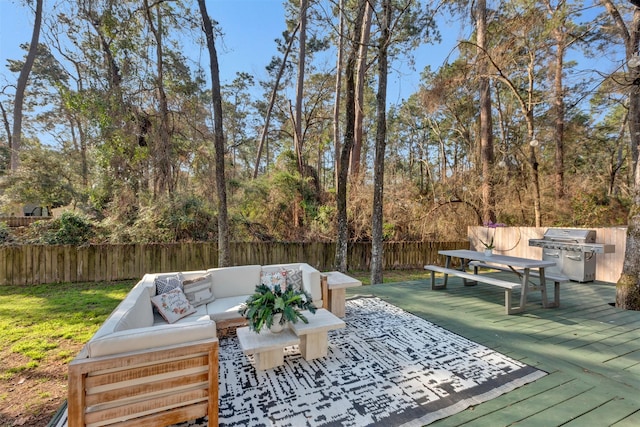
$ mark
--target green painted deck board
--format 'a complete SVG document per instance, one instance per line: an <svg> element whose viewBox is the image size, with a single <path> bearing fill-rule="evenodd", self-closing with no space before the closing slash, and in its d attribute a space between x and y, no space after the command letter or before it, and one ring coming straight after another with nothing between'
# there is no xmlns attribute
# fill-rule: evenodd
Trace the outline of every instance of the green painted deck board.
<svg viewBox="0 0 640 427"><path fill-rule="evenodd" d="M640 409L632 414L626 417L620 421L614 424L612 424L612 426L617 427L635 427L640 426Z"/></svg>
<svg viewBox="0 0 640 427"><path fill-rule="evenodd" d="M594 387L574 380L533 396L527 398L511 405L503 410L495 412L474 420L473 426L482 425L505 426L528 419L532 416L541 412L552 406L556 405L560 402L564 402ZM547 423L546 425L559 425Z"/></svg>
<svg viewBox="0 0 640 427"><path fill-rule="evenodd" d="M546 393L550 390L555 388L572 380L570 377L562 373L558 373L548 375L533 383L528 384L518 389L470 409L431 424L438 427L455 426L462 425L471 421L475 421L488 415L496 413L510 407L515 404L533 396Z"/></svg>
<svg viewBox="0 0 640 427"><path fill-rule="evenodd" d="M585 392L572 397L555 405L553 401L549 402L549 407L527 418L526 421L527 425L561 425L583 416L616 398L595 388L593 388Z"/></svg>
<svg viewBox="0 0 640 427"><path fill-rule="evenodd" d="M541 308L539 292L530 292L530 303L523 314L504 315L504 293L501 289L483 284L471 287L463 286L460 279L451 277L445 290L431 291L427 272L424 281L347 288L347 295L375 295L438 325L530 365L550 373L537 381L494 399L434 423L434 426L475 426L538 425L547 427L557 425L600 427L613 425L620 427L640 425L640 312L618 310L608 304L615 299L615 285L602 283L568 283L561 286L561 307L548 309ZM518 305L519 292L514 292L513 304Z"/></svg>
<svg viewBox="0 0 640 427"><path fill-rule="evenodd" d="M630 416L637 411L637 404L621 398L617 398L612 400L611 400L600 406L564 425L564 427L578 427L603 425L609 425L614 424Z"/></svg>

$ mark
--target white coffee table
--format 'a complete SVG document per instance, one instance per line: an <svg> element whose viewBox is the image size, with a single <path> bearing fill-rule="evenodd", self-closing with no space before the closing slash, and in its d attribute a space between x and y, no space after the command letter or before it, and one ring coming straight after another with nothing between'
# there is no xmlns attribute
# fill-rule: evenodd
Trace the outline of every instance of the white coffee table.
<svg viewBox="0 0 640 427"><path fill-rule="evenodd" d="M258 333L254 332L247 327L236 328L236 333L241 347L245 355L253 355L256 369L261 370L270 369L284 364L284 348L288 346L296 345L300 343L300 338L293 333L290 329L286 329L279 333L272 333L267 328Z"/></svg>
<svg viewBox="0 0 640 427"><path fill-rule="evenodd" d="M338 271L333 271L331 272L321 273L326 276L326 280L328 293L328 309L334 314L339 317L344 317L345 313L345 306L346 288L361 286L362 282Z"/></svg>
<svg viewBox="0 0 640 427"><path fill-rule="evenodd" d="M325 309L318 309L314 315L309 312L302 312L310 322L305 324L301 321L290 324L290 328L300 339L299 349L302 356L307 361L322 357L326 357L328 352L328 331L343 328L346 326L345 322L327 310Z"/></svg>

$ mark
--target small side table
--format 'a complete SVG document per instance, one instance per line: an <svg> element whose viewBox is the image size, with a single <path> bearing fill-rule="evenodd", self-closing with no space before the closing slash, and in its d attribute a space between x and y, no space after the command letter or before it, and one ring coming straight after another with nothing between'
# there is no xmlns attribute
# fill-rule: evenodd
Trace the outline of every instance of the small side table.
<svg viewBox="0 0 640 427"><path fill-rule="evenodd" d="M245 355L254 355L255 364L256 370L267 370L284 364L284 347L296 345L300 343L300 339L288 328L279 333L272 333L268 330L264 330L259 333L252 331L247 327L242 327L235 330L241 347Z"/></svg>
<svg viewBox="0 0 640 427"><path fill-rule="evenodd" d="M295 323L291 323L290 327L293 331L300 339L299 349L302 356L307 361L322 357L326 357L328 353L328 331L343 328L346 326L345 322L330 312L324 309L318 309L314 315L309 312L302 312L310 322L305 324L302 320Z"/></svg>
<svg viewBox="0 0 640 427"><path fill-rule="evenodd" d="M345 313L345 298L346 294L345 289L347 288L361 286L362 282L338 271L334 271L330 272L322 273L326 279L327 299L327 308L335 315L339 317L344 317Z"/></svg>

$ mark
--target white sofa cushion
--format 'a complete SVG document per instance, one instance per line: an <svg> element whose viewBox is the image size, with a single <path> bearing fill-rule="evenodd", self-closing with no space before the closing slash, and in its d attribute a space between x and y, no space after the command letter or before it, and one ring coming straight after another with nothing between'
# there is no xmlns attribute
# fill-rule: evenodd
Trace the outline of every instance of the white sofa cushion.
<svg viewBox="0 0 640 427"><path fill-rule="evenodd" d="M239 311L241 307L251 295L247 294L248 295L235 296L223 298L217 298L214 302L207 304L207 312L212 320L219 321L223 320L236 319L241 317Z"/></svg>
<svg viewBox="0 0 640 427"><path fill-rule="evenodd" d="M221 298L231 297L239 295L249 295L255 293L255 287L259 284L261 271L261 265L249 265L245 266L239 266L211 269L207 271L212 274L213 290L216 299Z"/></svg>
<svg viewBox="0 0 640 427"><path fill-rule="evenodd" d="M302 263L300 266L300 270L302 271L303 279L304 290L310 293L315 304L320 308L322 304L322 294L320 282L320 272L316 269L308 264Z"/></svg>
<svg viewBox="0 0 640 427"><path fill-rule="evenodd" d="M141 327L147 327L153 325L154 320L152 305L150 299L152 295L155 295L155 287L153 283L153 277L149 275L145 275L142 280L137 283L111 314L99 329L94 336L95 338L117 331Z"/></svg>
<svg viewBox="0 0 640 427"><path fill-rule="evenodd" d="M197 321L206 320L211 320L210 316L208 315L206 305L201 306L197 307L195 312L173 323L173 325ZM167 322L157 311L154 315L154 325L167 325Z"/></svg>
<svg viewBox="0 0 640 427"><path fill-rule="evenodd" d="M103 356L133 351L150 349L160 347L173 345L211 338L216 336L216 327L215 322L208 320L204 320L174 325L165 324L116 332L99 338L92 339L86 346L89 357L94 357Z"/></svg>
<svg viewBox="0 0 640 427"><path fill-rule="evenodd" d="M143 295L142 296L134 300L132 304L123 311L117 310L115 314L120 319L116 322L113 332L130 329L151 326L153 323L153 309L151 303L150 297Z"/></svg>

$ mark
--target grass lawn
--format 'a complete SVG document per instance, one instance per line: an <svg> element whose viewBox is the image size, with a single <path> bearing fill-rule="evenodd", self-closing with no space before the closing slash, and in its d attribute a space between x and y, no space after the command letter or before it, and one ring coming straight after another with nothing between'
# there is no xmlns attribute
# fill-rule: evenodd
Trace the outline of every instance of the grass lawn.
<svg viewBox="0 0 640 427"><path fill-rule="evenodd" d="M46 426L53 415L66 398L67 388L67 365L95 332L135 283L134 281L109 283L74 283L21 286L0 286L0 394L0 426Z"/></svg>
<svg viewBox="0 0 640 427"><path fill-rule="evenodd" d="M0 286L0 386L0 427L19 426L46 426L67 396L67 365L75 356L136 282L125 281L108 283L70 283L23 286ZM426 277L424 271L393 270L384 272L384 283L422 279ZM370 283L370 271L349 272L366 285Z"/></svg>

